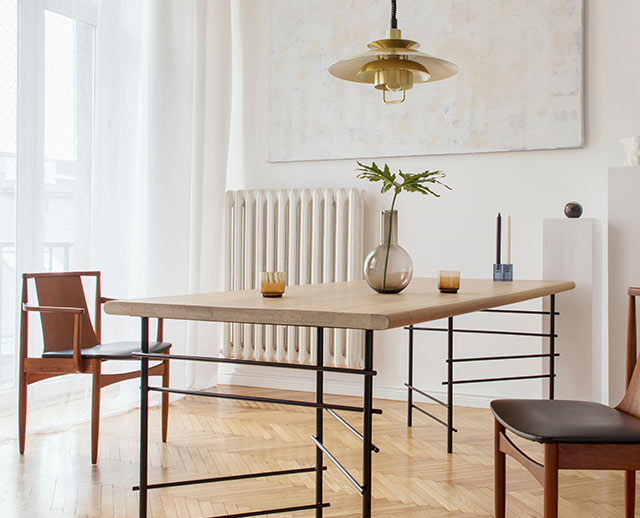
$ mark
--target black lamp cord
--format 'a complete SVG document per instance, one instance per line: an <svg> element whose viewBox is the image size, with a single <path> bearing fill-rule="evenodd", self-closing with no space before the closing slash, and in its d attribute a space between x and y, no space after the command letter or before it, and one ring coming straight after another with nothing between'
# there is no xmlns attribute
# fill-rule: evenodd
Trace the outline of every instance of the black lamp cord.
<svg viewBox="0 0 640 518"><path fill-rule="evenodd" d="M396 11L397 9L396 4L396 0L391 0L391 26L392 30L397 28L397 24Z"/></svg>

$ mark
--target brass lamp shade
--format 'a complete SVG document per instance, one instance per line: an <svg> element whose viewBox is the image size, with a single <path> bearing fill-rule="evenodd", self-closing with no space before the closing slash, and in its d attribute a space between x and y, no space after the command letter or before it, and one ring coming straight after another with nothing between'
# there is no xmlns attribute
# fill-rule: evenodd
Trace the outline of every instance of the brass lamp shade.
<svg viewBox="0 0 640 518"><path fill-rule="evenodd" d="M370 50L352 58L339 61L329 67L329 72L336 77L348 81L374 84L375 88L383 91L383 101L387 104L393 104L405 101L405 92L415 84L438 81L455 75L458 71L458 67L451 62L418 51L419 45L416 41L401 39L401 31L396 28L387 29L387 38L370 42L368 46ZM387 100L386 95L389 91L402 91L402 98L398 100Z"/></svg>

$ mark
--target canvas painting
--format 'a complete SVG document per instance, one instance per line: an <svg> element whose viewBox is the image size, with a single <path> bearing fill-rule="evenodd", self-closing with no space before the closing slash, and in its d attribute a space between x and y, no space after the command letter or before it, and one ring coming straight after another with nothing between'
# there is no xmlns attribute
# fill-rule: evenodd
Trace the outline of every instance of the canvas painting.
<svg viewBox="0 0 640 518"><path fill-rule="evenodd" d="M419 41L421 51L454 62L460 69L456 76L442 81L416 85L408 91L404 104L383 105L381 92L370 85L344 81L329 75L328 68L332 63L365 52L368 41L384 38L390 17L389 1L384 0L270 0L268 159L273 162L370 157L412 156L582 147L583 141L583 0L403 0L398 3L398 26L404 38Z"/></svg>

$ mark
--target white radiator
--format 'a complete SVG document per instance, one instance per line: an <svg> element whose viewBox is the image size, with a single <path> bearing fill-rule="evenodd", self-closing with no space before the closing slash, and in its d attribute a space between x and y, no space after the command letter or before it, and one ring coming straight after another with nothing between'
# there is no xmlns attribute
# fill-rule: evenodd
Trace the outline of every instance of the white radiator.
<svg viewBox="0 0 640 518"><path fill-rule="evenodd" d="M260 271L286 271L287 285L306 284L361 279L363 259L363 191L356 189L306 189L302 190L251 190L227 191L225 201L225 290L233 290L258 288ZM316 334L312 329L304 327L242 324L225 324L222 353L224 357L295 363L315 363ZM324 333L324 351L325 365L357 368L362 366L363 331L326 329Z"/></svg>

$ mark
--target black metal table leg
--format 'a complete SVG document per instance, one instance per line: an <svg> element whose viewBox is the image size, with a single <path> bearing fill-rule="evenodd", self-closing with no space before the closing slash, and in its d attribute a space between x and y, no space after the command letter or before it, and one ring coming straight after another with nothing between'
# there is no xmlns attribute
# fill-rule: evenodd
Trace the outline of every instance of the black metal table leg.
<svg viewBox="0 0 640 518"><path fill-rule="evenodd" d="M323 501L323 451L318 447L316 447L316 465L315 469L316 477L316 504L321 505ZM323 367L323 362L324 345L323 340L323 328L318 326L317 330L316 361L317 367ZM316 438L321 444L323 440L323 408L319 407L316 410ZM316 401L319 405L323 403L323 371L319 369L316 373ZM316 518L322 518L323 514L323 507L316 507Z"/></svg>
<svg viewBox="0 0 640 518"><path fill-rule="evenodd" d="M373 398L373 376L370 374L365 374L364 378L363 425L363 469L362 492L362 518L371 518L372 490L372 420ZM365 344L364 367L368 372L373 370L373 330L365 330Z"/></svg>
<svg viewBox="0 0 640 518"><path fill-rule="evenodd" d="M139 514L140 518L145 518L147 514L148 469L148 404L149 382L149 358L145 357L141 357L140 378L141 395L140 414L140 450L139 497ZM141 317L141 350L144 354L149 352L149 319L146 317Z"/></svg>
<svg viewBox="0 0 640 518"><path fill-rule="evenodd" d="M550 297L550 319L549 342L549 354L550 352L549 361L549 399L553 400L555 395L555 319L555 296L553 293Z"/></svg>
<svg viewBox="0 0 640 518"><path fill-rule="evenodd" d="M560 355L556 350L556 317L560 314L556 311L555 294L550 294L550 310L531 310L491 308L481 311L490 313L540 315L550 317L550 327L548 332L526 332L484 329L454 329L453 322L453 317L448 317L447 326L435 327L429 327L422 325L409 325L404 328L409 331L409 351L408 382L404 384L408 389L408 399L407 420L408 426L412 426L412 410L416 410L447 428L447 453L453 453L453 433L457 432L453 422L454 386L459 384L482 383L506 381L541 379L549 378L549 399L555 399L555 383L556 371L555 358ZM448 344L447 353L447 378L441 385L447 387L447 395L446 402L428 393L413 386L414 331L427 331L446 332ZM549 338L549 351L532 354L519 354L454 358L453 333L487 334L491 335L533 337ZM511 376L505 376L486 378L454 379L453 364L461 362L480 362L527 359L531 358L549 358L548 371L533 375ZM447 408L447 420L441 419L413 403L413 395L414 391L436 403Z"/></svg>
<svg viewBox="0 0 640 518"><path fill-rule="evenodd" d="M410 428L412 425L413 394L412 386L414 386L413 381L413 368L414 330L412 324L409 328L409 341L408 364L408 384L407 391L408 389L407 400L407 424Z"/></svg>
<svg viewBox="0 0 640 518"><path fill-rule="evenodd" d="M447 451L449 454L453 453L453 383L453 317L448 317L448 326L447 330L448 342L448 351L447 356L448 360L447 365Z"/></svg>

